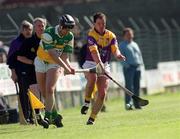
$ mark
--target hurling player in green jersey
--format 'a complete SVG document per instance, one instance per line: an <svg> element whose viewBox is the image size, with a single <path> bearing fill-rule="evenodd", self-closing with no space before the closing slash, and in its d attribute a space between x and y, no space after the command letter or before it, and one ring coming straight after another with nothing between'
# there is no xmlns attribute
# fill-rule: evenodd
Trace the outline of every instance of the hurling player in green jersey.
<svg viewBox="0 0 180 139"><path fill-rule="evenodd" d="M54 94L56 86L56 83L60 74L62 70L60 70L62 66L67 74L75 74L75 70L70 66L69 57L68 58L69 53L72 53L74 42L74 38L73 33L69 31L74 27L75 23L74 18L70 15L66 14L60 17L59 25L52 27L47 28L44 33L41 37L41 40L40 45L37 52L37 56L34 63L35 65L37 81L39 85L41 91L45 99L45 120L47 120L49 124L53 124L57 126L57 127L61 127L63 126L62 121L62 117L61 115L57 113L57 111L55 107L55 103ZM49 127L44 127L47 128Z"/></svg>

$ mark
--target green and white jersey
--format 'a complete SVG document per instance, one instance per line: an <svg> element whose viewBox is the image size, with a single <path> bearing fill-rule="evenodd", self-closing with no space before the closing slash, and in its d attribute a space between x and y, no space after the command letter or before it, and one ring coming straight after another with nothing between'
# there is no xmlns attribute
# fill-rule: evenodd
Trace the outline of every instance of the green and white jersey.
<svg viewBox="0 0 180 139"><path fill-rule="evenodd" d="M44 34L42 34L39 49L38 47L37 55L40 59L50 63L55 63L51 57L48 53L47 51L50 49L56 49L58 55L61 56L62 53L72 53L74 44L74 37L72 32L70 32L66 35L64 36L60 36L58 32L58 27L60 26L55 26L57 27L50 27L45 30Z"/></svg>

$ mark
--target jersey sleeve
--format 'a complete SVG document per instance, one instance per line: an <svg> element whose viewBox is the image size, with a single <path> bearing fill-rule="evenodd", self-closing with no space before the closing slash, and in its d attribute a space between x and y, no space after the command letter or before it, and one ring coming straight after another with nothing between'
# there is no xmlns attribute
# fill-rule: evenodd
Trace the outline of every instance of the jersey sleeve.
<svg viewBox="0 0 180 139"><path fill-rule="evenodd" d="M96 46L96 41L92 36L88 36L87 40L88 44L88 47L91 53L93 51L98 51L97 44Z"/></svg>
<svg viewBox="0 0 180 139"><path fill-rule="evenodd" d="M43 46L44 49L47 50L54 48L53 39L50 33L46 32L42 34L41 37L42 42Z"/></svg>
<svg viewBox="0 0 180 139"><path fill-rule="evenodd" d="M16 68L17 54L17 49L15 49L17 45L16 44L16 40L13 40L10 45L10 48L8 54L7 61L7 65L9 65L9 68L12 69Z"/></svg>
<svg viewBox="0 0 180 139"><path fill-rule="evenodd" d="M111 45L110 43L111 47L111 52L114 53L115 53L116 50L120 48L118 48L118 43L115 35L112 33L111 38L112 38L111 41Z"/></svg>

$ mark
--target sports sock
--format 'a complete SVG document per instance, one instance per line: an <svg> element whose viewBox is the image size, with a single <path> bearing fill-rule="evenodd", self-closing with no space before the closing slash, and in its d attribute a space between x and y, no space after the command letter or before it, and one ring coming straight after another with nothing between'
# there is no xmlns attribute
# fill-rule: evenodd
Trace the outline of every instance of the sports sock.
<svg viewBox="0 0 180 139"><path fill-rule="evenodd" d="M58 114L56 110L53 110L51 114L52 115L52 119L55 119L58 115Z"/></svg>
<svg viewBox="0 0 180 139"><path fill-rule="evenodd" d="M89 120L93 121L94 122L97 115L92 113L91 114L89 118Z"/></svg>
<svg viewBox="0 0 180 139"><path fill-rule="evenodd" d="M90 101L85 100L85 103L90 103Z"/></svg>
<svg viewBox="0 0 180 139"><path fill-rule="evenodd" d="M85 97L85 102L90 103L91 97L89 98L90 97Z"/></svg>
<svg viewBox="0 0 180 139"><path fill-rule="evenodd" d="M50 119L52 114L50 113L52 112L46 111L45 114L45 118L46 118Z"/></svg>

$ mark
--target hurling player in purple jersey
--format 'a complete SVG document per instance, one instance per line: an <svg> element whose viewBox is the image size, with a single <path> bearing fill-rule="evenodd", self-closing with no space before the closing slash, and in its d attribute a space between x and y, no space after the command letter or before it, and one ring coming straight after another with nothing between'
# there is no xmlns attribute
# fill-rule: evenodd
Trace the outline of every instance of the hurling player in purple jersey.
<svg viewBox="0 0 180 139"><path fill-rule="evenodd" d="M107 72L105 73L110 73L110 67L109 63L111 58L111 54L113 54L117 59L121 60L125 60L125 57L123 56L118 48L118 45L117 40L115 34L111 32L112 31L106 29L106 16L102 13L99 12L94 14L93 18L94 22L94 27L88 32L87 43L87 47L86 60L83 65L83 68L91 68L99 64L102 70L102 73ZM92 110L89 118L86 124L90 125L94 124L95 119L98 113L101 109L103 105L108 87L109 81L107 77L104 74L98 75L94 73L85 73L85 78L86 76L87 82L85 92L85 99L84 104L81 109L81 114L87 114L87 112L89 108L91 97L95 84L97 84L98 94L97 98L92 108Z"/></svg>

